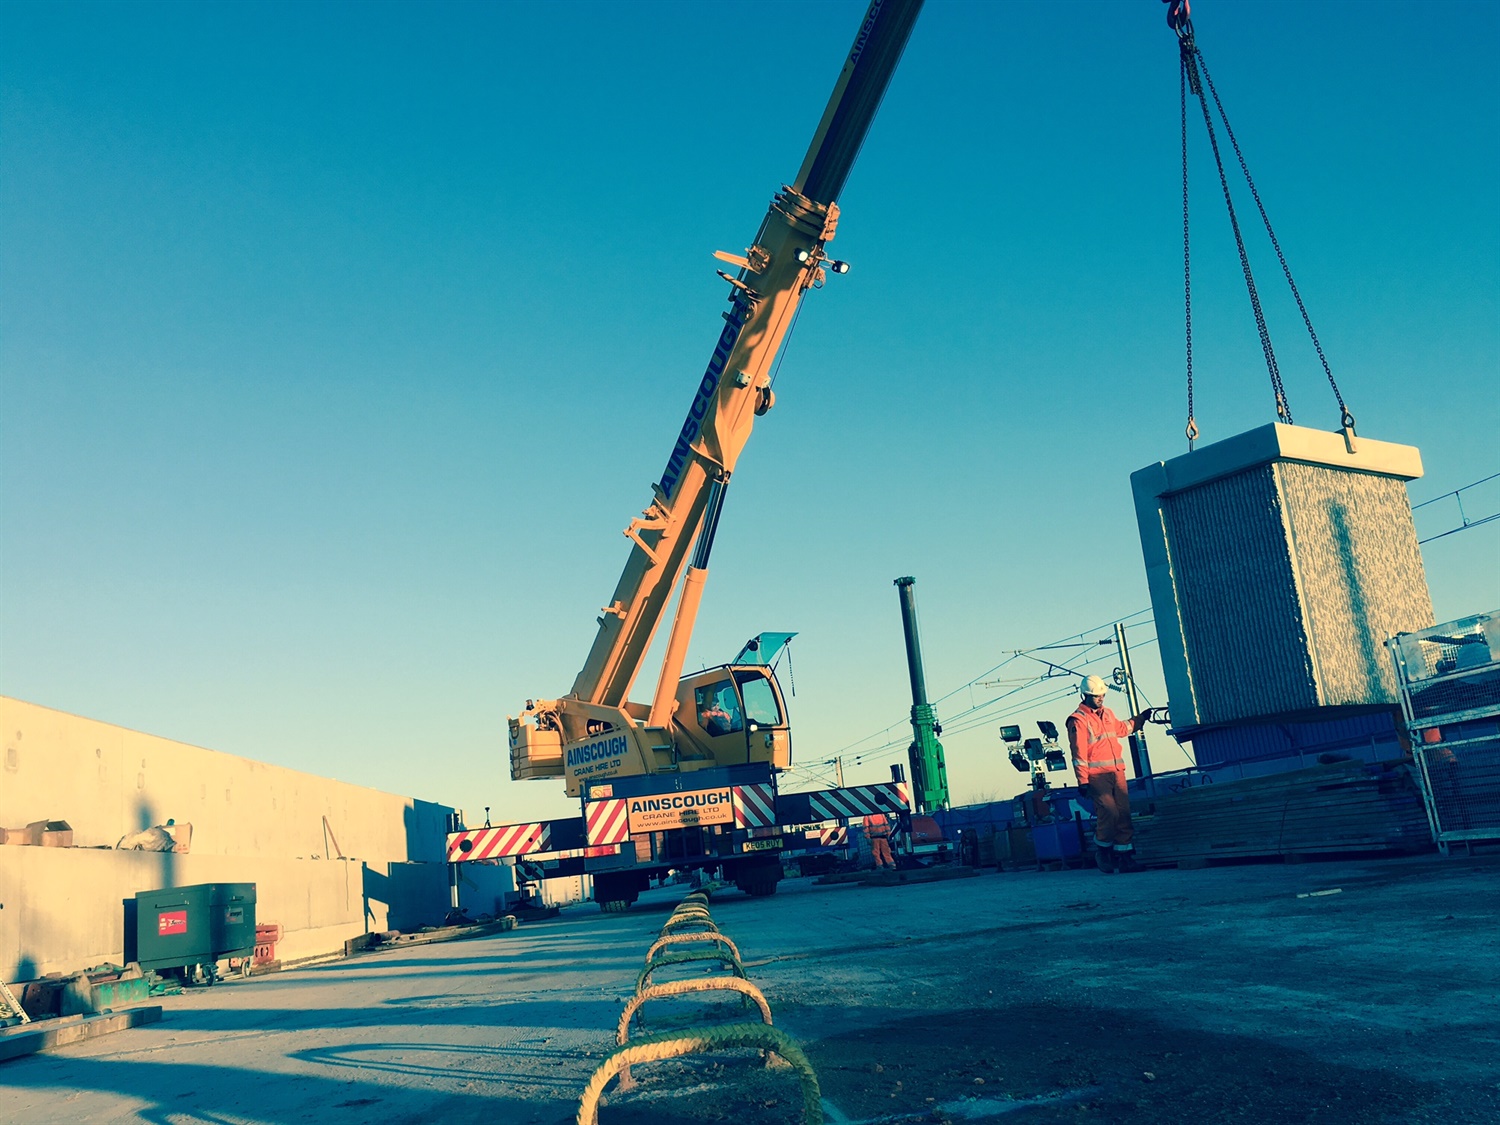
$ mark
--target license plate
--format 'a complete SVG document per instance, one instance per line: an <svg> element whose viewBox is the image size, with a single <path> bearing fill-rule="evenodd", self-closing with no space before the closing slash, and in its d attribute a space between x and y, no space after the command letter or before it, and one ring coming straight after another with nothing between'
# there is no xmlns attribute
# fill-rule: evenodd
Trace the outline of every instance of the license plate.
<svg viewBox="0 0 1500 1125"><path fill-rule="evenodd" d="M770 838L750 840L742 844L742 850L746 852L772 850L780 850L783 846L783 839L778 838Z"/></svg>

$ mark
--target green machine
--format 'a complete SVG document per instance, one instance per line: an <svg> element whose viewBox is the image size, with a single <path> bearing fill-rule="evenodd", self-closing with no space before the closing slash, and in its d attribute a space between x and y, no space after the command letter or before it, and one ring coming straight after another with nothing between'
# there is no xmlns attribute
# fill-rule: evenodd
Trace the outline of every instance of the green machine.
<svg viewBox="0 0 1500 1125"><path fill-rule="evenodd" d="M235 957L249 958L254 951L256 923L256 883L213 883L140 892L135 895L134 958L143 969L164 970L175 973L189 984L200 976L210 985L218 978L217 964L220 959Z"/></svg>
<svg viewBox="0 0 1500 1125"><path fill-rule="evenodd" d="M935 710L928 702L919 639L913 577L896 578L901 605L907 658L913 701L911 716L914 738L908 750L914 812L927 813L947 808L950 798L943 747L938 740L941 730Z"/></svg>

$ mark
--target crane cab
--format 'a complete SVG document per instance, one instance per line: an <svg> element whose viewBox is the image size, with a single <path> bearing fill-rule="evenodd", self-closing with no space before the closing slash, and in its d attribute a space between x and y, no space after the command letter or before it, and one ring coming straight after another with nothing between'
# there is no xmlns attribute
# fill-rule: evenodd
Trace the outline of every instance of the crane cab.
<svg viewBox="0 0 1500 1125"><path fill-rule="evenodd" d="M774 768L788 768L791 760L790 730L784 700L773 671L765 665L722 665L681 677L677 692L677 708L673 717L674 735L678 741L678 758L683 766L702 761L703 767L766 763Z"/></svg>

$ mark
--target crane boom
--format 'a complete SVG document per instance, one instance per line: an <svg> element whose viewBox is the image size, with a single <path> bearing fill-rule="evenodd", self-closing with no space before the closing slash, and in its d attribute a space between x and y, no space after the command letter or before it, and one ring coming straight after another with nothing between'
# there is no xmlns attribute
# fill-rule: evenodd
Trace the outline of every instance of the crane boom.
<svg viewBox="0 0 1500 1125"><path fill-rule="evenodd" d="M602 610L593 643L568 695L531 701L508 723L512 779L564 777L568 791L606 819L590 825L590 847L613 846L602 827L614 806L596 805L620 786L640 797L693 775L720 785L733 774L736 793L775 792L775 772L791 764L790 724L773 669L760 663L726 665L681 675L706 580L711 549L727 487L756 419L774 405L771 370L806 291L847 266L828 257L825 247L836 233L840 194L922 6L922 0L871 0L795 180L775 194L750 246L740 253L716 252L735 272L718 271L730 288L723 324L645 510L624 529L631 549L610 601ZM628 698L676 590L681 590L651 704ZM724 789L694 794L721 810ZM643 833L650 817L632 814L630 837Z"/></svg>
<svg viewBox="0 0 1500 1125"><path fill-rule="evenodd" d="M794 183L776 194L753 243L743 256L722 253L717 256L740 267L735 277L720 271L732 286L725 322L648 506L623 532L632 542L630 554L609 604L601 611L595 640L569 694L573 699L608 707L623 707L686 564L696 535L704 566L723 492L756 418L773 404L769 372L804 292L824 276L825 244L834 237L838 214L836 201L871 124L922 5L922 0L872 0Z"/></svg>
<svg viewBox="0 0 1500 1125"><path fill-rule="evenodd" d="M877 812L900 814L909 806L904 784L895 783L806 794L780 794L777 776L791 765L791 724L768 652L792 634L761 634L732 662L682 675L727 487L755 421L773 406L773 366L806 291L848 268L825 253L839 221L838 199L922 6L922 0L871 0L796 178L775 194L750 246L742 253L716 252L735 272L718 271L730 288L719 334L644 512L624 529L630 553L570 694L532 701L507 721L512 779L563 778L568 796L580 798L581 818L527 822L450 835L450 862L545 853L553 871L590 874L601 909L623 910L652 878L673 869L714 869L751 895L773 894L782 873L782 855L823 840L822 824ZM675 590L680 589L654 695L649 705L628 698Z"/></svg>

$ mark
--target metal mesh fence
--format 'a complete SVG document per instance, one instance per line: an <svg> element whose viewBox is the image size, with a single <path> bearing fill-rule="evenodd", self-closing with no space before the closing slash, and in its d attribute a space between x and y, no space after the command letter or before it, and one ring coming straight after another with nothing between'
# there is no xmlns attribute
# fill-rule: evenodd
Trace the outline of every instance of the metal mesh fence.
<svg viewBox="0 0 1500 1125"><path fill-rule="evenodd" d="M1418 765L1434 838L1445 851L1453 843L1500 838L1500 615L1500 611L1446 623L1389 640L1403 696L1403 706Z"/></svg>
<svg viewBox="0 0 1500 1125"><path fill-rule="evenodd" d="M1419 758L1429 798L1429 808L1438 842L1447 843L1500 836L1500 737L1453 745L1437 744L1420 747Z"/></svg>
<svg viewBox="0 0 1500 1125"><path fill-rule="evenodd" d="M1458 673L1420 685L1412 685L1410 693L1412 719L1436 719L1459 713L1500 709L1500 666L1493 666L1488 669L1470 673Z"/></svg>

